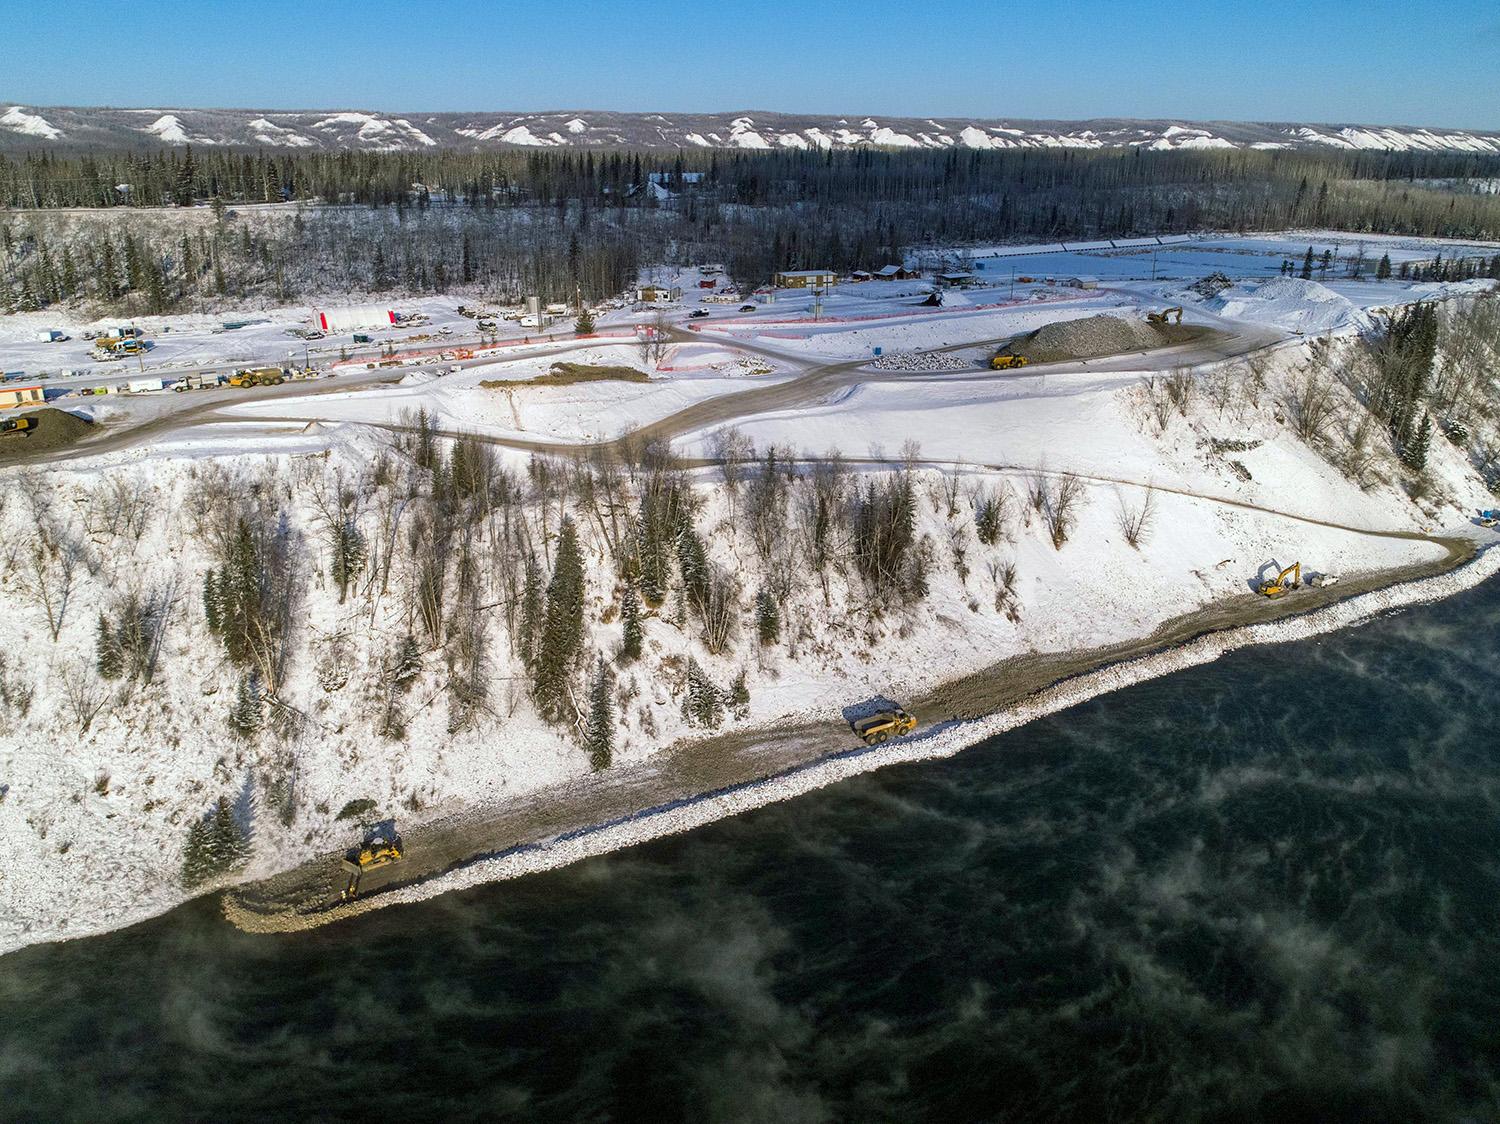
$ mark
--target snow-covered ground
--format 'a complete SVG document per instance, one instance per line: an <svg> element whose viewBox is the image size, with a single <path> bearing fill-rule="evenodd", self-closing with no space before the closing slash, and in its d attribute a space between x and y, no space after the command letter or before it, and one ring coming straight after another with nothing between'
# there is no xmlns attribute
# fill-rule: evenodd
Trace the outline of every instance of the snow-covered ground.
<svg viewBox="0 0 1500 1124"><path fill-rule="evenodd" d="M662 374L643 361L637 347L621 344L482 363L442 377L419 372L407 375L400 386L228 406L226 414L246 418L312 415L331 422L389 423L422 406L435 416L438 428L547 441L584 442L610 439L697 402L786 377L785 366L759 359L748 360L712 346L675 345L664 359ZM602 381L555 387L486 388L484 381L528 381L546 374L556 359L585 364L611 365L652 372L650 382Z"/></svg>
<svg viewBox="0 0 1500 1124"><path fill-rule="evenodd" d="M1091 291L1033 282L958 292L943 309L920 307L925 284L873 282L836 289L813 321L811 295L786 292L744 314L691 288L668 321L700 332L651 358L629 337L532 345L467 365L423 363L391 383L331 383L270 399L223 396L213 417L154 430L149 443L9 475L0 528L9 549L0 568L2 685L12 707L0 745L0 949L107 928L157 913L184 898L178 878L187 825L222 794L254 811L255 857L245 876L261 876L348 841L351 825L332 818L347 801L367 797L411 831L427 818L563 781L590 768L572 733L535 718L501 613L505 574L487 571L492 716L473 730L448 730L445 652L425 652L404 741L379 737L371 703L393 644L413 625L407 573L398 567L389 588L336 597L314 499L332 480L363 480L397 507L408 459L383 428L424 407L440 428L556 445L606 440L685 408L758 387L787 387L829 363L1002 339L1055 320L1184 304L1189 321L1281 340L1259 354L1259 371L1235 364L1230 398L1215 404L1206 389L1216 367L1196 368L1197 395L1162 426L1149 409L1142 383L1181 361L1167 354L1008 373L858 374L829 394L732 418L742 436L807 457L841 451L856 474L890 473L902 457L915 463L919 531L930 543L929 595L917 604L872 618L853 570L835 563L827 587L804 569L781 607L788 641L763 651L754 643L750 603L769 578L746 527L743 493L729 495L714 468L694 470L699 529L713 560L738 579L741 638L723 655L706 652L693 621L665 611L647 621L647 655L619 672L635 689L623 711L616 760L634 763L691 732L681 715L682 669L690 655L720 684L746 673L750 725L798 715L838 723L842 706L876 695L904 698L1017 653L1073 649L1141 637L1172 616L1240 595L1273 563L1336 573L1390 568L1441 556L1437 544L1371 533L1456 525L1491 499L1456 448L1435 439L1429 462L1434 488L1420 505L1407 499L1393 470L1360 489L1286 425L1283 397L1311 352L1307 333L1346 348L1374 309L1475 288L1278 277L1289 235L1205 251L1237 284L1208 299L1184 289L1196 276L1151 278L1149 257L1118 256L1135 270ZM278 696L306 717L298 735L242 740L225 723L238 676L207 629L199 596L212 555L203 506L221 472L281 512L306 561L289 674ZM169 607L159 667L150 685L102 688L92 676L97 618L127 592L162 595ZM152 362L205 363L293 350L286 332L307 310L281 310L266 323L215 334L224 317L175 317L145 326L159 342ZM614 510L579 520L587 566L586 651L611 653L619 642L615 580L605 529ZM1082 482L1076 524L1058 549L1024 499L1035 479L1066 473ZM37 315L0 319L4 363L73 346L28 342L38 326L82 328ZM560 360L644 370L649 380L528 386ZM78 550L56 642L33 575L39 564L57 592L60 542ZM194 395L166 395L87 406L118 425L171 414ZM1009 496L1005 534L988 547L975 538L974 507L981 496ZM417 333L472 328L452 299L397 303L433 319ZM1157 515L1137 549L1124 541L1120 512L1144 503L1150 487ZM679 454L710 454L728 421L679 433ZM105 518L120 492L145 497L139 532ZM267 798L269 778L291 776L296 808L284 823ZM654 310L625 308L602 317L602 333L656 318ZM531 498L524 515L556 532L559 500ZM98 715L80 730L80 686L103 691ZM367 496L358 518L369 541L380 538L379 503ZM497 454L525 488L529 453L501 448ZM1011 610L999 607L997 574L1015 566ZM15 716L15 690L34 691L24 717Z"/></svg>

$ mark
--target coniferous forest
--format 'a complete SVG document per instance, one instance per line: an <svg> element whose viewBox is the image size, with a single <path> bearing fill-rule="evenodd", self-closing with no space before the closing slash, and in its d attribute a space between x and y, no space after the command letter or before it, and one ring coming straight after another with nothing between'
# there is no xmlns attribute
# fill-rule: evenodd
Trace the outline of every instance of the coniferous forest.
<svg viewBox="0 0 1500 1124"><path fill-rule="evenodd" d="M245 301L288 301L328 292L472 292L504 300L533 292L548 299L598 299L625 289L643 265L720 260L740 285L758 284L777 268L821 266L841 270L877 266L924 247L1190 232L1313 228L1473 239L1500 239L1500 195L1478 189L1500 177L1500 156L1378 152L1067 150L639 153L635 152L260 153L189 148L151 153L34 154L0 161L0 304L17 311L81 302L104 308L156 313Z"/></svg>

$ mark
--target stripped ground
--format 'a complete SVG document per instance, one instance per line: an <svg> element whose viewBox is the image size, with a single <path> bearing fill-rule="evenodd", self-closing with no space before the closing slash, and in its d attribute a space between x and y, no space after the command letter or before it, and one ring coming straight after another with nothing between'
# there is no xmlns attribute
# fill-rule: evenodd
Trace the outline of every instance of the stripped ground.
<svg viewBox="0 0 1500 1124"><path fill-rule="evenodd" d="M409 832L404 862L366 878L362 899L346 906L336 900L344 878L337 854L324 855L270 879L226 890L222 901L227 918L246 931L271 932L313 928L382 906L381 891L411 884L497 856L586 834L608 825L785 774L848 751L855 743L848 727L831 714L826 721L783 725L674 744L639 766L593 775L519 800L466 811ZM1145 638L1088 650L1024 654L947 683L924 696L906 701L928 730L1010 709L1056 684L1094 670L1144 657L1208 634L1303 614L1366 592L1451 571L1475 557L1475 542L1462 538L1432 538L1407 532L1356 532L1369 535L1431 541L1446 548L1442 559L1393 569L1348 575L1335 587L1305 588L1275 602L1249 593L1170 619Z"/></svg>

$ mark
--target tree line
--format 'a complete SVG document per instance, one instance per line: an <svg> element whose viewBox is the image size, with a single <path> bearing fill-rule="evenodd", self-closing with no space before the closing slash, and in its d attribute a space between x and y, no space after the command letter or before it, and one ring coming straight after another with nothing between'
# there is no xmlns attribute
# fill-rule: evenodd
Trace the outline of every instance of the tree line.
<svg viewBox="0 0 1500 1124"><path fill-rule="evenodd" d="M0 159L0 202L26 213L0 214L0 268L13 308L32 309L81 299L124 311L167 312L197 301L290 300L321 291L491 294L594 299L624 290L642 264L723 261L738 284L758 284L779 268L823 266L843 271L898 261L913 246L1309 226L1433 237L1500 239L1500 197L1443 187L1500 173L1500 157L1459 154L1097 150L750 152L669 153L603 152L272 153L189 148L149 153L31 154ZM164 223L49 223L59 207L121 218L148 209ZM269 212L240 211L244 204L287 203Z"/></svg>

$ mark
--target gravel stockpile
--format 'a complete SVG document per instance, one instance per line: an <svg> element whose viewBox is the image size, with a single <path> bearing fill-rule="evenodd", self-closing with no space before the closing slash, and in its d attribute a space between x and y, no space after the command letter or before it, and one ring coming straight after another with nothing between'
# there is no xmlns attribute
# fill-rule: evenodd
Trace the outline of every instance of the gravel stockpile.
<svg viewBox="0 0 1500 1124"><path fill-rule="evenodd" d="M1093 357L1154 348L1170 342L1166 334L1142 320L1128 320L1115 316L1097 315L1079 319L1047 324L1017 341L1010 350L1035 362L1050 362Z"/></svg>
<svg viewBox="0 0 1500 1124"><path fill-rule="evenodd" d="M24 434L16 433L0 433L0 461L24 454L67 447L94 431L92 422L61 410L49 407L29 412L37 421L37 427ZM9 416L19 417L27 415L17 414Z"/></svg>
<svg viewBox="0 0 1500 1124"><path fill-rule="evenodd" d="M893 351L882 355L869 364L872 368L880 370L919 372L932 372L962 370L970 368L970 364L950 353Z"/></svg>

